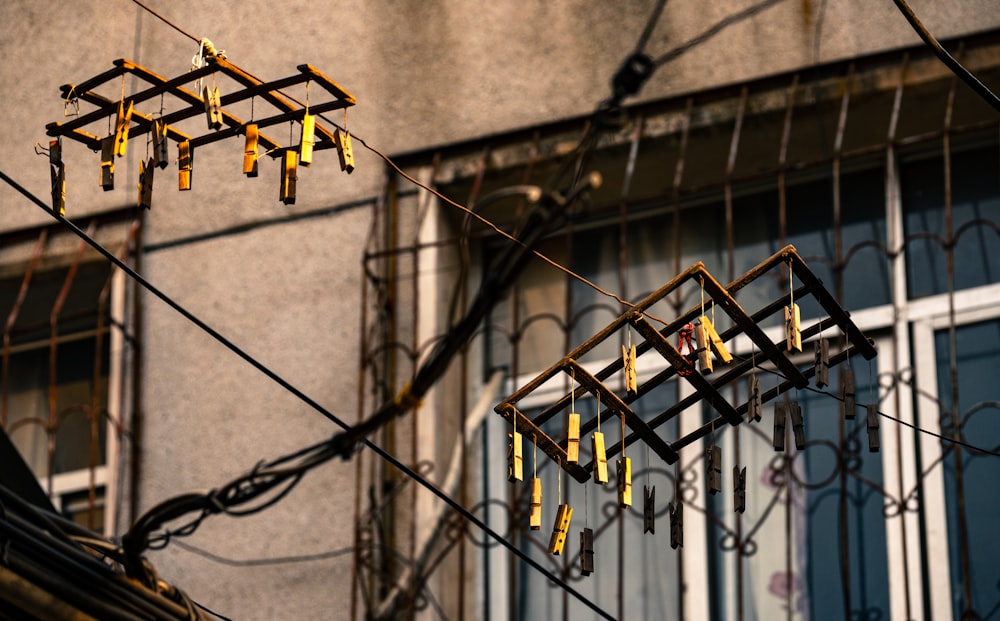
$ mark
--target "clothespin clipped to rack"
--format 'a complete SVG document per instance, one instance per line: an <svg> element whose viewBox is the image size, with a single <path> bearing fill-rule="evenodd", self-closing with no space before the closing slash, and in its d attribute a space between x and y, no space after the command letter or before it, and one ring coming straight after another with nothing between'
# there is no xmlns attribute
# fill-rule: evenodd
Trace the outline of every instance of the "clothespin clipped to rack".
<svg viewBox="0 0 1000 621"><path fill-rule="evenodd" d="M725 364L732 362L733 358L709 318L703 314L695 324L695 332L698 348L699 360L702 374L708 374L712 372L712 353Z"/></svg>
<svg viewBox="0 0 1000 621"><path fill-rule="evenodd" d="M152 138L152 159L155 166L164 169L168 166L168 148L167 127L165 122L161 119L157 119L153 121L153 127L151 132Z"/></svg>
<svg viewBox="0 0 1000 621"><path fill-rule="evenodd" d="M193 160L193 151L189 141L182 141L178 143L178 189L182 191L186 191L191 189L192 182Z"/></svg>
<svg viewBox="0 0 1000 621"><path fill-rule="evenodd" d="M548 547L548 553L559 556L562 553L565 543L573 511L573 510L568 504L564 503L559 505Z"/></svg>
<svg viewBox="0 0 1000 621"><path fill-rule="evenodd" d="M713 444L707 448L706 453L708 491L713 495L721 491L722 484L721 479L722 464L721 455L721 447Z"/></svg>
<svg viewBox="0 0 1000 621"><path fill-rule="evenodd" d="M689 376L694 371L692 359L696 351L691 339L694 332L694 326L690 323L685 325L678 330L678 344L677 346L678 352L682 354L688 362L688 366L684 368L678 368L677 372L679 376L684 377ZM685 347L688 353L685 355Z"/></svg>
<svg viewBox="0 0 1000 621"><path fill-rule="evenodd" d="M746 500L746 466L741 469L738 465L733 467L734 488L733 499L734 507L734 511L741 514L745 512Z"/></svg>
<svg viewBox="0 0 1000 621"><path fill-rule="evenodd" d="M155 165L154 164L154 158L150 157L147 164L144 160L140 160L137 207L140 208L150 209Z"/></svg>
<svg viewBox="0 0 1000 621"><path fill-rule="evenodd" d="M845 419L852 420L856 417L856 400L854 376L852 368L845 362L840 368L839 373L840 391L840 395L842 414Z"/></svg>
<svg viewBox="0 0 1000 621"><path fill-rule="evenodd" d="M815 361L814 365L815 373L815 383L818 388L823 388L829 384L829 342L825 339L820 338L815 344Z"/></svg>
<svg viewBox="0 0 1000 621"><path fill-rule="evenodd" d="M529 525L531 530L541 530L541 523L542 513L541 509L542 497L542 483L540 478L534 477L532 480L532 486L530 498L530 504Z"/></svg>
<svg viewBox="0 0 1000 621"><path fill-rule="evenodd" d="M203 89L203 97L208 129L217 130L221 129L223 125L223 116L221 108L221 102L220 93L218 87L210 88L206 85Z"/></svg>
<svg viewBox="0 0 1000 621"><path fill-rule="evenodd" d="M683 546L683 504L678 501L669 503L668 510L670 525L670 545L673 550Z"/></svg>
<svg viewBox="0 0 1000 621"><path fill-rule="evenodd" d="M636 348L633 343L628 347L622 345L623 370L625 378L626 392L629 396L637 394L636 352Z"/></svg>
<svg viewBox="0 0 1000 621"><path fill-rule="evenodd" d="M513 429L511 433L507 434L508 440L507 452L508 470L508 481L510 482L523 480L523 449L522 434Z"/></svg>
<svg viewBox="0 0 1000 621"><path fill-rule="evenodd" d="M591 437L592 445L592 451L594 456L593 477L595 482L602 485L608 483L608 470L604 435L600 430L600 400L598 395L597 404L597 415L598 425L597 430L593 432Z"/></svg>
<svg viewBox="0 0 1000 621"><path fill-rule="evenodd" d="M762 398L759 378L755 375L750 375L748 382L748 387L747 418L748 422L759 422L762 417Z"/></svg>
<svg viewBox="0 0 1000 621"><path fill-rule="evenodd" d="M351 140L349 132L337 128L335 135L335 144L338 151L341 169L349 174L355 169L355 164Z"/></svg>
<svg viewBox="0 0 1000 621"><path fill-rule="evenodd" d="M623 456L616 461L616 473L618 496L618 503L620 508L626 508L632 506L632 488L631 465L631 458Z"/></svg>
<svg viewBox="0 0 1000 621"><path fill-rule="evenodd" d="M655 534L655 486L643 485L643 495L644 499L643 506L643 533Z"/></svg>
<svg viewBox="0 0 1000 621"><path fill-rule="evenodd" d="M786 394L785 402L775 402L774 407L774 423L773 446L775 452L781 452L785 450L786 430L786 421L789 405Z"/></svg>
<svg viewBox="0 0 1000 621"><path fill-rule="evenodd" d="M582 575L587 576L591 575L594 571L594 534L592 529L588 528L584 528L580 534L580 570Z"/></svg>
<svg viewBox="0 0 1000 621"><path fill-rule="evenodd" d="M794 442L797 450L804 450L805 446L804 429L804 421L801 412L800 405L796 402L790 402L788 405L788 413L791 420Z"/></svg>
<svg viewBox="0 0 1000 621"><path fill-rule="evenodd" d="M568 416L567 429L567 438L566 459L567 463L579 463L580 419L580 414L575 411L575 392L576 388L574 375L574 382L572 387L570 412Z"/></svg>
<svg viewBox="0 0 1000 621"><path fill-rule="evenodd" d="M301 135L299 155L299 162L302 166L309 167L312 162L314 143L315 145L315 115L305 113L301 123Z"/></svg>
<svg viewBox="0 0 1000 621"><path fill-rule="evenodd" d="M296 195L297 166L297 158L295 152L290 149L286 149L282 154L281 179L279 199L286 205L290 205L295 203Z"/></svg>
<svg viewBox="0 0 1000 621"><path fill-rule="evenodd" d="M259 170L258 153L259 131L257 124L249 124L245 126L245 144L243 164L243 173L248 177L257 177Z"/></svg>
<svg viewBox="0 0 1000 621"><path fill-rule="evenodd" d="M866 408L867 412L867 419L868 443L870 452L879 452L880 448L879 425L879 413L877 404L868 404Z"/></svg>
<svg viewBox="0 0 1000 621"><path fill-rule="evenodd" d="M114 152L117 157L123 157L126 151L131 118L133 111L133 103L131 100L127 109L124 108L124 102L120 100L116 121Z"/></svg>
<svg viewBox="0 0 1000 621"><path fill-rule="evenodd" d="M114 172L115 168L114 164L115 150L115 136L107 136L101 140L101 166L100 183L104 191L109 191L114 189Z"/></svg>
<svg viewBox="0 0 1000 621"><path fill-rule="evenodd" d="M49 141L49 147L48 152L50 168L52 210L60 215L65 215L65 168L62 159L61 139L57 139Z"/></svg>
<svg viewBox="0 0 1000 621"><path fill-rule="evenodd" d="M792 304L784 308L786 331L786 347L787 351L802 351L801 335L800 328L800 310L797 304Z"/></svg>

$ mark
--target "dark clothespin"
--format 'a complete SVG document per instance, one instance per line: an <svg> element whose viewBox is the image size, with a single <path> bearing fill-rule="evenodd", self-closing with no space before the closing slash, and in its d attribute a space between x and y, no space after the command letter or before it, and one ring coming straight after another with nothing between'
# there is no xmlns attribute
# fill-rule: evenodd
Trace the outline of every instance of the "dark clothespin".
<svg viewBox="0 0 1000 621"><path fill-rule="evenodd" d="M168 148L167 127L165 122L161 119L153 120L152 137L153 146L152 151L152 159L155 165L162 169L168 167Z"/></svg>
<svg viewBox="0 0 1000 621"><path fill-rule="evenodd" d="M109 191L114 189L114 178L115 136L107 136L101 140L101 169L100 182L104 191Z"/></svg>
<svg viewBox="0 0 1000 621"><path fill-rule="evenodd" d="M786 350L802 352L802 347L800 325L800 310L797 304L792 304L784 308L785 321L786 327Z"/></svg>
<svg viewBox="0 0 1000 621"><path fill-rule="evenodd" d="M523 480L523 464L522 441L522 435L518 432L514 431L511 433L507 434L508 440L507 452L508 470L508 480L510 482Z"/></svg>
<svg viewBox="0 0 1000 621"><path fill-rule="evenodd" d="M804 431L804 423L799 404L795 402L788 403L788 413L791 419L794 442L797 450L804 450L805 446Z"/></svg>
<svg viewBox="0 0 1000 621"><path fill-rule="evenodd" d="M879 426L879 413L877 404L869 404L867 407L867 424L869 452L878 452L880 449Z"/></svg>
<svg viewBox="0 0 1000 621"><path fill-rule="evenodd" d="M153 174L155 167L152 156L147 163L140 159L140 165L138 189L137 208L151 209L151 199L153 183Z"/></svg>
<svg viewBox="0 0 1000 621"><path fill-rule="evenodd" d="M651 486L643 485L644 500L643 507L643 533L655 534L655 486Z"/></svg>
<svg viewBox="0 0 1000 621"><path fill-rule="evenodd" d="M554 555L560 555L563 551L573 511L573 509L567 504L564 503L559 505L548 547L548 552Z"/></svg>
<svg viewBox="0 0 1000 621"><path fill-rule="evenodd" d="M128 138L131 119L133 111L133 103L131 100L127 109L125 109L123 101L120 102L116 121L114 152L117 157L123 157L126 152Z"/></svg>
<svg viewBox="0 0 1000 621"><path fill-rule="evenodd" d="M746 500L746 467L741 468L735 465L733 469L734 485L734 493L733 497L734 511L741 514L745 512Z"/></svg>
<svg viewBox="0 0 1000 621"><path fill-rule="evenodd" d="M774 407L774 424L773 447L776 452L781 452L785 450L785 435L786 419L788 408L788 404L786 400L785 402L775 402Z"/></svg>
<svg viewBox="0 0 1000 621"><path fill-rule="evenodd" d="M627 457L621 457L616 462L616 473L618 496L618 503L620 508L626 508L632 505L631 459Z"/></svg>
<svg viewBox="0 0 1000 621"><path fill-rule="evenodd" d="M594 534L592 529L588 528L584 528L580 534L580 570L582 575L587 576L591 575L594 571Z"/></svg>
<svg viewBox="0 0 1000 621"><path fill-rule="evenodd" d="M668 507L670 526L670 543L672 550L683 546L683 504L679 502L675 503L671 502Z"/></svg>
<svg viewBox="0 0 1000 621"><path fill-rule="evenodd" d="M294 204L296 196L297 165L297 158L295 153L287 148L282 154L281 180L279 200L287 205Z"/></svg>
<svg viewBox="0 0 1000 621"><path fill-rule="evenodd" d="M622 344L623 371L625 376L626 391L628 395L635 395L637 392L636 353L636 348L634 344L629 348Z"/></svg>
<svg viewBox="0 0 1000 621"><path fill-rule="evenodd" d="M678 375L684 377L689 376L694 370L693 366L690 362L696 351L691 339L695 327L689 323L678 330L678 352L684 355L686 347L687 353L684 357L689 361L686 367L677 369Z"/></svg>
<svg viewBox="0 0 1000 621"><path fill-rule="evenodd" d="M541 520L542 514L541 510L542 494L542 486L541 479L536 477L532 479L532 487L530 501L529 525L531 530L540 530L542 525Z"/></svg>
<svg viewBox="0 0 1000 621"><path fill-rule="evenodd" d="M258 150L259 132L257 124L248 124L245 128L245 144L243 166L243 173L248 177L258 177Z"/></svg>
<svg viewBox="0 0 1000 621"><path fill-rule="evenodd" d="M759 378L755 375L751 375L748 381L748 408L747 412L748 422L759 422L762 417L762 399Z"/></svg>
<svg viewBox="0 0 1000 621"><path fill-rule="evenodd" d="M221 129L223 125L223 117L221 109L221 100L218 87L211 89L206 85L203 90L203 97L208 129L217 130Z"/></svg>
<svg viewBox="0 0 1000 621"><path fill-rule="evenodd" d="M815 342L815 383L817 387L822 388L828 385L829 381L829 342L825 339L821 339Z"/></svg>
<svg viewBox="0 0 1000 621"><path fill-rule="evenodd" d="M62 158L62 152L60 139L49 141L49 159L50 167L52 210L60 215L65 215L65 170Z"/></svg>
<svg viewBox="0 0 1000 621"><path fill-rule="evenodd" d="M338 152L341 169L349 174L355 169L354 155L349 132L338 129L335 134L335 142Z"/></svg>
<svg viewBox="0 0 1000 621"><path fill-rule="evenodd" d="M567 463L578 463L579 459L580 420L580 415L577 413L570 413L568 418L566 459Z"/></svg>
<svg viewBox="0 0 1000 621"><path fill-rule="evenodd" d="M193 165L193 151L189 141L183 141L178 143L178 189L182 191L191 190Z"/></svg>
<svg viewBox="0 0 1000 621"><path fill-rule="evenodd" d="M302 166L309 167L312 162L313 150L315 142L315 116L307 113L303 117L301 124L301 136L299 154L299 162Z"/></svg>
<svg viewBox="0 0 1000 621"><path fill-rule="evenodd" d="M595 482L602 485L608 483L608 475L607 460L605 448L604 435L601 431L592 433L592 446L594 457L594 463L593 474Z"/></svg>
<svg viewBox="0 0 1000 621"><path fill-rule="evenodd" d="M712 445L707 448L706 453L708 491L713 495L721 491L721 470L722 466L721 457L721 448L717 445Z"/></svg>
<svg viewBox="0 0 1000 621"><path fill-rule="evenodd" d="M846 419L854 419L856 415L855 385L853 371L849 365L846 363L840 367L839 375L840 385L840 397L843 417Z"/></svg>

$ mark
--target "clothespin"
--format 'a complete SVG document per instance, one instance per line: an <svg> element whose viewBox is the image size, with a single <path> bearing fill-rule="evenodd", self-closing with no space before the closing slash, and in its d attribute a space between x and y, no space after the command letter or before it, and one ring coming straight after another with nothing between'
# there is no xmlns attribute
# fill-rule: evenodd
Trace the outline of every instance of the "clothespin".
<svg viewBox="0 0 1000 621"><path fill-rule="evenodd" d="M568 422L566 459L567 463L578 463L579 459L580 420L580 414L574 412L569 414Z"/></svg>
<svg viewBox="0 0 1000 621"><path fill-rule="evenodd" d="M785 450L785 435L786 419L788 408L787 395L785 402L775 402L774 407L774 424L773 447L776 452L781 452Z"/></svg>
<svg viewBox="0 0 1000 621"><path fill-rule="evenodd" d="M759 378L755 375L751 375L748 381L748 410L747 412L748 422L760 422L762 415L762 399Z"/></svg>
<svg viewBox="0 0 1000 621"><path fill-rule="evenodd" d="M189 141L180 141L178 145L178 189L182 191L191 190L193 165L193 151Z"/></svg>
<svg viewBox="0 0 1000 621"><path fill-rule="evenodd" d="M560 555L564 547L573 511L573 510L568 504L564 503L559 505L548 547L548 552L554 555Z"/></svg>
<svg viewBox="0 0 1000 621"><path fill-rule="evenodd" d="M712 371L712 364L710 352L715 354L717 358L725 364L732 362L733 357L726 347L708 316L702 314L696 325L696 334L702 373L707 374Z"/></svg>
<svg viewBox="0 0 1000 621"><path fill-rule="evenodd" d="M584 528L580 534L580 570L582 575L587 576L591 575L594 571L594 534L592 529L588 528Z"/></svg>
<svg viewBox="0 0 1000 621"><path fill-rule="evenodd" d="M616 472L618 495L618 503L620 508L626 508L632 506L632 489L631 466L631 459L627 457L620 457L616 462Z"/></svg>
<svg viewBox="0 0 1000 621"><path fill-rule="evenodd" d="M687 354L685 357L690 361L695 352L691 338L694 331L694 326L689 323L678 330L678 344L677 348L679 353L685 355L685 347L687 350ZM677 369L678 375L684 377L688 376L694 371L693 366L689 363L687 367Z"/></svg>
<svg viewBox="0 0 1000 621"><path fill-rule="evenodd" d="M853 371L849 364L846 363L841 366L839 373L840 389L840 396L843 418L853 420L856 415L856 409L855 386Z"/></svg>
<svg viewBox="0 0 1000 621"><path fill-rule="evenodd" d="M711 445L706 451L708 490L713 495L721 491L721 470L722 466L721 457L721 448L717 445Z"/></svg>
<svg viewBox="0 0 1000 621"><path fill-rule="evenodd" d="M341 169L349 174L353 172L355 166L352 146L349 132L338 129L335 134L335 142L338 152Z"/></svg>
<svg viewBox="0 0 1000 621"><path fill-rule="evenodd" d="M101 169L100 182L104 191L109 191L114 189L114 165L115 143L116 138L113 136L107 136L101 140Z"/></svg>
<svg viewBox="0 0 1000 621"><path fill-rule="evenodd" d="M701 373L707 375L713 371L712 358L709 343L709 339L705 325L700 319L694 325L696 340L698 348L698 357ZM706 319L703 315L702 319Z"/></svg>
<svg viewBox="0 0 1000 621"><path fill-rule="evenodd" d="M788 413L791 419L794 441L797 450L804 450L805 446L804 431L804 423L799 404L795 402L788 403Z"/></svg>
<svg viewBox="0 0 1000 621"><path fill-rule="evenodd" d="M61 142L58 138L49 142L49 159L50 167L51 187L52 209L60 215L65 215L65 170L62 158Z"/></svg>
<svg viewBox="0 0 1000 621"><path fill-rule="evenodd" d="M745 512L746 494L746 467L741 468L735 465L733 469L734 483L734 494L733 499L734 507L734 511L742 514Z"/></svg>
<svg viewBox="0 0 1000 621"><path fill-rule="evenodd" d="M168 167L168 148L167 127L165 122L161 119L157 119L153 121L152 136L153 147L152 152L152 159L155 165L162 169Z"/></svg>
<svg viewBox="0 0 1000 621"><path fill-rule="evenodd" d="M532 488L530 498L530 504L529 525L531 530L540 530L542 525L541 522L542 514L541 510L542 494L542 484L540 478L536 477L532 479Z"/></svg>
<svg viewBox="0 0 1000 621"><path fill-rule="evenodd" d="M786 328L786 347L787 351L802 351L802 347L800 327L800 311L797 304L791 304L790 306L784 307L784 311Z"/></svg>
<svg viewBox="0 0 1000 621"><path fill-rule="evenodd" d="M879 414L877 404L869 404L867 407L867 424L869 452L878 452L880 449L879 426L879 422L878 418Z"/></svg>
<svg viewBox="0 0 1000 621"><path fill-rule="evenodd" d="M643 533L655 534L655 486L651 486L643 485L643 492L644 497L643 508Z"/></svg>
<svg viewBox="0 0 1000 621"><path fill-rule="evenodd" d="M296 165L297 161L296 154L288 148L282 154L282 158L283 162L281 172L281 181L279 198L285 205L295 204L297 174Z"/></svg>
<svg viewBox="0 0 1000 621"><path fill-rule="evenodd" d="M119 157L124 157L126 150L131 119L133 111L133 103L131 100L127 109L124 108L123 101L120 101L116 122L115 141L115 154Z"/></svg>
<svg viewBox="0 0 1000 621"><path fill-rule="evenodd" d="M596 431L592 434L592 446L594 457L594 467L593 471L594 481L599 484L606 484L608 481L608 475L607 460L605 448L604 435L602 432Z"/></svg>
<svg viewBox="0 0 1000 621"><path fill-rule="evenodd" d="M676 549L683 546L683 504L679 502L675 503L671 502L668 506L668 510L670 523L670 544L672 549Z"/></svg>
<svg viewBox="0 0 1000 621"><path fill-rule="evenodd" d="M829 342L825 339L820 338L815 345L815 383L817 387L822 388L828 385L829 381Z"/></svg>
<svg viewBox="0 0 1000 621"><path fill-rule="evenodd" d="M140 161L137 208L151 209L151 199L153 183L153 174L155 167L154 160L151 156L147 163L141 160Z"/></svg>
<svg viewBox="0 0 1000 621"><path fill-rule="evenodd" d="M622 344L623 369L625 374L626 392L630 395L635 395L637 391L636 356L636 348L634 344L627 348Z"/></svg>
<svg viewBox="0 0 1000 621"><path fill-rule="evenodd" d="M508 466L508 480L510 482L523 480L523 473L522 434L516 431L512 431L512 433L507 434L508 440L507 454Z"/></svg>
<svg viewBox="0 0 1000 621"><path fill-rule="evenodd" d="M206 85L203 89L203 97L208 129L217 130L221 129L223 125L223 117L221 109L221 100L218 87L211 89Z"/></svg>
<svg viewBox="0 0 1000 621"><path fill-rule="evenodd" d="M299 155L299 163L303 166L308 167L312 164L313 149L315 142L314 138L315 132L315 116L307 113L303 117L301 124L301 135Z"/></svg>
<svg viewBox="0 0 1000 621"><path fill-rule="evenodd" d="M245 145L243 165L243 173L248 177L258 177L258 150L259 132L257 124L249 124L245 126Z"/></svg>

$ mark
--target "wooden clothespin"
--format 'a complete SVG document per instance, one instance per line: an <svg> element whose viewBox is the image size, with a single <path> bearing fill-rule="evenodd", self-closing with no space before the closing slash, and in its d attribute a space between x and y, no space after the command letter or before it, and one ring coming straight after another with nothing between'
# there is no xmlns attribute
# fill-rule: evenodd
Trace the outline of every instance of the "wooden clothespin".
<svg viewBox="0 0 1000 621"><path fill-rule="evenodd" d="M703 315L701 319L694 324L695 337L698 349L698 357L701 373L707 375L713 371L711 349L710 351L709 339L705 324L702 320L706 319Z"/></svg>
<svg viewBox="0 0 1000 621"><path fill-rule="evenodd" d="M65 215L65 170L62 158L61 140L58 138L49 142L49 155L51 186L51 201L53 211L61 215Z"/></svg>
<svg viewBox="0 0 1000 621"><path fill-rule="evenodd" d="M804 423L800 406L797 402L790 402L788 405L788 413L791 420L794 442L797 450L805 450Z"/></svg>
<svg viewBox="0 0 1000 621"><path fill-rule="evenodd" d="M683 546L683 504L679 501L675 503L669 503L668 509L670 524L670 544L672 549L676 549Z"/></svg>
<svg viewBox="0 0 1000 621"><path fill-rule="evenodd" d="M762 399L759 378L755 375L751 375L748 381L748 400L747 404L748 408L747 412L748 422L759 422L762 417Z"/></svg>
<svg viewBox="0 0 1000 621"><path fill-rule="evenodd" d="M286 205L294 204L296 198L297 162L297 158L295 153L287 148L282 154L281 181L279 199Z"/></svg>
<svg viewBox="0 0 1000 621"><path fill-rule="evenodd" d="M522 451L523 447L522 438L522 434L515 430L511 433L507 434L508 440L507 454L508 466L508 480L510 482L523 480L523 455Z"/></svg>
<svg viewBox="0 0 1000 621"><path fill-rule="evenodd" d="M594 534L592 529L588 528L584 528L580 534L580 570L582 575L587 576L591 575L594 571Z"/></svg>
<svg viewBox="0 0 1000 621"><path fill-rule="evenodd" d="M651 486L643 485L643 492L644 499L643 506L643 533L655 534L655 486Z"/></svg>
<svg viewBox="0 0 1000 621"><path fill-rule="evenodd" d="M154 160L151 156L147 163L140 159L140 166L138 188L137 208L141 208L150 209L153 184L153 174L155 169Z"/></svg>
<svg viewBox="0 0 1000 621"><path fill-rule="evenodd" d="M530 504L529 525L531 530L540 530L542 526L542 513L541 509L542 497L542 483L540 478L536 477L532 479L532 488L530 498Z"/></svg>
<svg viewBox="0 0 1000 621"><path fill-rule="evenodd" d="M315 145L315 115L305 113L301 123L301 136L299 154L299 162L302 166L309 167L312 162L314 143Z"/></svg>
<svg viewBox="0 0 1000 621"><path fill-rule="evenodd" d="M866 408L867 412L867 419L868 443L870 452L878 452L880 449L879 426L879 413L877 404L868 404Z"/></svg>
<svg viewBox="0 0 1000 621"><path fill-rule="evenodd" d="M787 395L786 396L786 401L782 402L775 402L774 407L774 424L773 447L776 452L781 452L785 450L786 428L786 420L788 408Z"/></svg>
<svg viewBox="0 0 1000 621"><path fill-rule="evenodd" d="M221 129L223 125L223 117L221 107L221 100L218 87L210 89L206 84L203 89L203 97L207 123L208 129L217 130Z"/></svg>
<svg viewBox="0 0 1000 621"><path fill-rule="evenodd" d="M116 157L123 157L126 152L131 118L133 111L133 102L130 100L128 108L124 108L124 102L120 101L116 122L114 149Z"/></svg>
<svg viewBox="0 0 1000 621"><path fill-rule="evenodd" d="M854 375L851 367L846 363L840 367L839 373L840 389L840 396L843 418L853 420L856 415L856 401Z"/></svg>
<svg viewBox="0 0 1000 621"><path fill-rule="evenodd" d="M733 361L733 357L726 347L708 316L702 315L695 325L695 329L702 374L712 373L712 365L711 354L714 353L715 357L726 365Z"/></svg>
<svg viewBox="0 0 1000 621"><path fill-rule="evenodd" d="M713 495L721 491L721 484L722 486L721 475L722 464L721 457L721 447L713 444L707 448L706 452L708 491Z"/></svg>
<svg viewBox="0 0 1000 621"><path fill-rule="evenodd" d="M193 157L193 151L189 141L178 142L178 189L182 191L190 190L192 185Z"/></svg>
<svg viewBox="0 0 1000 621"><path fill-rule="evenodd" d="M168 146L167 127L165 122L161 119L157 119L153 121L152 136L152 159L155 165L164 170L168 165Z"/></svg>
<svg viewBox="0 0 1000 621"><path fill-rule="evenodd" d="M338 129L335 134L335 142L339 157L341 169L349 174L355 169L355 164L351 140L349 132Z"/></svg>
<svg viewBox="0 0 1000 621"><path fill-rule="evenodd" d="M579 458L580 422L580 414L574 412L569 414L568 422L566 459L567 463L578 463Z"/></svg>
<svg viewBox="0 0 1000 621"><path fill-rule="evenodd" d="M628 395L633 395L637 394L636 352L636 348L634 344L629 347L622 345L623 370L625 377L626 391Z"/></svg>
<svg viewBox="0 0 1000 621"><path fill-rule="evenodd" d="M631 465L631 459L623 456L616 461L616 473L618 496L618 503L620 508L626 508L632 506L632 488Z"/></svg>
<svg viewBox="0 0 1000 621"><path fill-rule="evenodd" d="M695 355L695 348L692 342L691 338L694 332L694 326L690 323L685 325L678 330L678 344L677 346L678 352L682 354L688 362L686 367L677 369L678 375L684 377L690 376L694 369L691 361ZM685 355L685 348L687 352Z"/></svg>
<svg viewBox="0 0 1000 621"><path fill-rule="evenodd" d="M248 177L257 177L259 171L258 152L259 130L257 124L248 124L245 128L245 144L243 164L243 173Z"/></svg>
<svg viewBox="0 0 1000 621"><path fill-rule="evenodd" d="M825 339L820 338L815 345L815 361L814 365L815 373L815 383L817 387L822 388L829 384L829 342Z"/></svg>
<svg viewBox="0 0 1000 621"><path fill-rule="evenodd" d="M101 140L101 166L100 183L104 191L109 191L114 189L114 172L115 142L116 138L113 136L107 136Z"/></svg>
<svg viewBox="0 0 1000 621"><path fill-rule="evenodd" d="M564 503L559 505L548 547L548 552L554 555L560 555L563 551L573 511L573 510L568 504Z"/></svg>
<svg viewBox="0 0 1000 621"><path fill-rule="evenodd" d="M735 465L733 469L734 485L734 493L733 497L734 511L741 514L745 512L746 500L746 467L741 468Z"/></svg>
<svg viewBox="0 0 1000 621"><path fill-rule="evenodd" d="M595 431L592 435L592 446L594 457L594 463L593 474L595 482L602 485L608 483L608 473L607 460L605 448L604 434L599 431Z"/></svg>
<svg viewBox="0 0 1000 621"><path fill-rule="evenodd" d="M800 311L797 304L792 304L784 308L786 331L786 347L787 351L802 351L802 346L800 326Z"/></svg>

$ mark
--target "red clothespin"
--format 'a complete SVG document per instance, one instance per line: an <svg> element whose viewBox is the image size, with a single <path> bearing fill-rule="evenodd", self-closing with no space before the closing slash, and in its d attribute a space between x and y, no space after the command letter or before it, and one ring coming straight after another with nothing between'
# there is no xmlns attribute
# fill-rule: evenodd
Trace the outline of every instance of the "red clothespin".
<svg viewBox="0 0 1000 621"><path fill-rule="evenodd" d="M689 323L678 330L678 351L688 359L689 363L687 367L682 369L677 369L678 375L686 377L690 375L694 370L694 366L690 362L691 358L696 355L696 349L692 341L692 336L694 332L694 326ZM687 351L685 354L685 347Z"/></svg>

